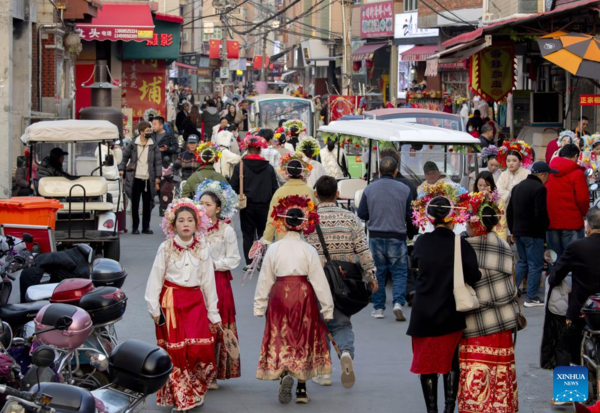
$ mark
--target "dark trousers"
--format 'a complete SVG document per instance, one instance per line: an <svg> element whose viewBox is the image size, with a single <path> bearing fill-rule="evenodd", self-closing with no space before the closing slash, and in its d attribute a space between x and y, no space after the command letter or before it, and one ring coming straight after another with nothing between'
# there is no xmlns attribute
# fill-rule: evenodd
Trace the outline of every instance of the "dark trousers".
<svg viewBox="0 0 600 413"><path fill-rule="evenodd" d="M243 237L243 251L246 264L250 264L251 260L249 257L250 250L254 241L261 238L265 230L268 216L269 206L267 205L259 205L248 203L247 207L241 210L240 213L241 229Z"/></svg>
<svg viewBox="0 0 600 413"><path fill-rule="evenodd" d="M557 342L556 351L556 366L568 366L572 363L580 366L580 351L582 339L582 334L585 323L585 319L578 318L571 323L568 327L564 329Z"/></svg>
<svg viewBox="0 0 600 413"><path fill-rule="evenodd" d="M132 218L132 226L133 230L139 229L140 220L139 216L140 198L143 204L142 215L142 229L144 230L149 229L152 205L152 192L149 180L143 180L134 178L132 189L132 206L131 210Z"/></svg>

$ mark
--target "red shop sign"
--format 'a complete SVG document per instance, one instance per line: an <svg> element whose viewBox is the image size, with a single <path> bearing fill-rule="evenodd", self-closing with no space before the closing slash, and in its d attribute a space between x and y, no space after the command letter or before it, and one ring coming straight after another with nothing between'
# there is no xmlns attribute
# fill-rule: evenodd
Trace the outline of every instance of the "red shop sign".
<svg viewBox="0 0 600 413"><path fill-rule="evenodd" d="M132 108L134 118L142 118L149 109L161 116L166 117L166 94L165 94L167 78L166 73L166 65L164 60L124 60L122 64L122 78L121 82L122 96L122 107Z"/></svg>
<svg viewBox="0 0 600 413"><path fill-rule="evenodd" d="M580 95L580 106L600 106L600 95Z"/></svg>
<svg viewBox="0 0 600 413"><path fill-rule="evenodd" d="M368 4L361 6L361 38L382 37L394 37L394 2L392 1L381 2L381 3Z"/></svg>

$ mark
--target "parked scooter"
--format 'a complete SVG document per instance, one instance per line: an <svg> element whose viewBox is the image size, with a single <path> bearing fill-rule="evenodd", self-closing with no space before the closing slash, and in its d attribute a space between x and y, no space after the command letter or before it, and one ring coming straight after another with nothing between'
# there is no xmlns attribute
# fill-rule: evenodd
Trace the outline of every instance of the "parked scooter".
<svg viewBox="0 0 600 413"><path fill-rule="evenodd" d="M595 294L588 298L581 311L582 315L586 322L583 332L583 338L581 346L581 359L582 365L588 368L589 372L589 391L590 399L600 401L600 294Z"/></svg>
<svg viewBox="0 0 600 413"><path fill-rule="evenodd" d="M176 188L178 187L182 180L181 173L181 164L178 162L172 162L170 157L166 156L162 162L162 181L160 185L160 203L161 211L165 211L170 203L172 202Z"/></svg>

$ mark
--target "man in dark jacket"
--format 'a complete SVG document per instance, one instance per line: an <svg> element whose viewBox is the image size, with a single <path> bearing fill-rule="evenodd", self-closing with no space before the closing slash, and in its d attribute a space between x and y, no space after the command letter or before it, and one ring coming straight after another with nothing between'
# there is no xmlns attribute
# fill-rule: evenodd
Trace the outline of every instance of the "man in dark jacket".
<svg viewBox="0 0 600 413"><path fill-rule="evenodd" d="M568 366L572 363L580 365L579 355L583 329L586 321L580 317L580 310L590 295L600 293L600 277L597 272L600 267L600 225L600 208L594 207L589 210L586 217L587 223L586 238L573 241L566 248L562 256L556 263L553 272L548 281L551 288L560 285L563 279L571 272L572 278L572 288L569 294L569 302L566 317L567 327L559 338L557 343L556 354L557 366Z"/></svg>
<svg viewBox="0 0 600 413"><path fill-rule="evenodd" d="M516 265L516 284L518 288L527 274L528 275L526 307L543 306L543 302L537 295L539 290L541 274L543 269L544 239L549 223L547 207L547 191L544 185L547 181L549 174L558 172L553 170L544 162L538 161L533 164L530 175L523 181L514 187L511 192L511 199L507 209L507 223L513 239L517 246L519 260Z"/></svg>
<svg viewBox="0 0 600 413"><path fill-rule="evenodd" d="M64 156L69 154L67 152L58 147L51 150L49 156L44 158L39 166L37 171L36 190L38 181L43 177L58 176L71 177L68 173L63 170Z"/></svg>
<svg viewBox="0 0 600 413"><path fill-rule="evenodd" d="M26 160L25 156L18 156L17 159L17 168L15 172L15 175L12 180L12 196L29 196L31 192L29 183L27 180L27 167Z"/></svg>
<svg viewBox="0 0 600 413"><path fill-rule="evenodd" d="M188 102L184 102L181 109L177 114L175 123L177 128L177 130L181 135L183 132L183 123L190 111L190 106Z"/></svg>
<svg viewBox="0 0 600 413"><path fill-rule="evenodd" d="M169 156L171 160L175 160L179 151L179 144L177 139L174 135L170 133L165 130L165 122L163 117L159 116L155 116L152 121L153 137L161 153L162 158Z"/></svg>
<svg viewBox="0 0 600 413"><path fill-rule="evenodd" d="M584 171L577 163L580 151L576 144L567 144L560 151L558 156L551 161L550 167L559 172L549 177L546 187L548 194L547 201L550 223L547 235L548 248L555 251L559 259L570 242L584 237L584 218L588 212L590 203L588 186Z"/></svg>
<svg viewBox="0 0 600 413"><path fill-rule="evenodd" d="M252 145L247 147L247 155L234 167L230 183L234 191L239 194L240 192L240 167L242 167L243 191L247 198L247 208L240 210L240 220L243 237L243 250L246 264L246 268L251 262L249 255L250 250L254 241L262 237L266 227L270 202L278 187L277 177L274 169L267 160L260 155L261 151L260 145Z"/></svg>
<svg viewBox="0 0 600 413"><path fill-rule="evenodd" d="M201 119L203 124L204 135L203 140L207 142L211 141L212 139L213 128L220 123L220 119L221 119L218 108L216 107L216 103L214 99L209 99L207 103L208 107L203 111L201 115Z"/></svg>
<svg viewBox="0 0 600 413"><path fill-rule="evenodd" d="M214 180L222 182L227 182L227 179L221 174L215 170L213 156L208 150L204 153L201 153L197 159L200 165L200 166L186 181L183 187L181 195L183 197L192 198L195 196L197 188L204 180Z"/></svg>

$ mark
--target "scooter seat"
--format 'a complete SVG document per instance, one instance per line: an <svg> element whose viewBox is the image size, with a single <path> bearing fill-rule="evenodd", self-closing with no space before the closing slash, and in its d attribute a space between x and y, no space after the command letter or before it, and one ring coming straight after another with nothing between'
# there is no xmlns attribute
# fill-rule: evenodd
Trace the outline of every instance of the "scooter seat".
<svg viewBox="0 0 600 413"><path fill-rule="evenodd" d="M90 413L96 413L95 398L88 390L67 384L44 382L46 383L40 383L39 387L36 385L32 387L31 392L35 393L39 391L43 394L50 396L52 399L49 406L55 409L57 413L67 412Z"/></svg>
<svg viewBox="0 0 600 413"><path fill-rule="evenodd" d="M8 323L14 330L19 328L35 318L37 314L45 305L49 304L49 301L36 301L38 302L15 304L10 304L0 305L0 319Z"/></svg>
<svg viewBox="0 0 600 413"><path fill-rule="evenodd" d="M32 286L28 288L26 294L26 298L27 302L31 302L43 300L49 300L51 297L56 286L58 286L58 283L54 283L50 284L41 284Z"/></svg>

